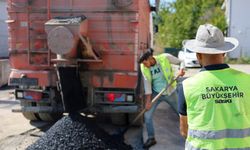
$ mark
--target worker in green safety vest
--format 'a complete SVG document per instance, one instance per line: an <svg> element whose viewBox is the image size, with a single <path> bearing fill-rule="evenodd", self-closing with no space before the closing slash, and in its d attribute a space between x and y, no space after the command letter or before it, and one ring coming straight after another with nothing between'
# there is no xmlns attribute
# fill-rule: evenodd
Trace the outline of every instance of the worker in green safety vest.
<svg viewBox="0 0 250 150"><path fill-rule="evenodd" d="M146 142L145 142L143 146L144 148L148 148L155 144L156 144L156 142L154 132L153 119L152 121L153 114L159 104L164 101L168 103L173 109L177 114L177 108L177 99L176 86L176 82L173 82L167 90L168 91L164 92L156 102L152 104L151 101L161 90L166 88L166 87L174 78L174 74L172 70L171 63L180 65L180 70L179 75L183 76L184 74L183 67L184 69L184 62L180 60L172 55L165 53L154 56L153 55L153 49L149 49L144 53L142 54L139 60L140 66L144 81L145 96L146 98L145 102L145 106L147 110L144 115L145 121L146 126L148 134L148 138Z"/></svg>
<svg viewBox="0 0 250 150"><path fill-rule="evenodd" d="M250 150L250 75L230 68L227 64L224 63L224 59L225 53L232 51L238 46L238 41L234 38L230 37L224 38L223 34L220 29L210 24L206 24L199 27L195 39L184 41L184 47L196 53L198 60L202 67L203 67L199 73L183 81L183 85L180 89L178 103L178 109L180 116L180 132L186 139L185 150L199 150L203 149L214 150L222 149L233 150Z"/></svg>

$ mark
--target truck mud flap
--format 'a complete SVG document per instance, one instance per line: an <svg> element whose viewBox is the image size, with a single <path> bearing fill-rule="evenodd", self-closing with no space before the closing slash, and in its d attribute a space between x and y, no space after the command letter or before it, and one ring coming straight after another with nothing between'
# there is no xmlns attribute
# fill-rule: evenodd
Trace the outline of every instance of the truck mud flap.
<svg viewBox="0 0 250 150"><path fill-rule="evenodd" d="M84 92L82 86L79 73L76 67L57 67L57 73L59 81L59 86L61 93L64 109L67 112L73 112L81 110L87 107L87 100L85 100L83 93Z"/></svg>

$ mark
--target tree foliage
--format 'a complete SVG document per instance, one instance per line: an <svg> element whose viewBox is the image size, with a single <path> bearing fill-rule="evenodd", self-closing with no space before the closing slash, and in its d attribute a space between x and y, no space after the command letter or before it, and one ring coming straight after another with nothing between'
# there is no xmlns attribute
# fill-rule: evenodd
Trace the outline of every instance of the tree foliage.
<svg viewBox="0 0 250 150"><path fill-rule="evenodd" d="M159 16L158 20L159 31L156 35L156 44L160 44L161 46L168 47L174 47L178 48L182 47L182 41L185 39L190 39L195 38L196 32L200 24L210 23L218 27L223 31L225 31L227 27L224 11L221 9L222 3L223 5L224 0L176 0L176 2L171 3L168 5L163 6L159 12Z"/></svg>

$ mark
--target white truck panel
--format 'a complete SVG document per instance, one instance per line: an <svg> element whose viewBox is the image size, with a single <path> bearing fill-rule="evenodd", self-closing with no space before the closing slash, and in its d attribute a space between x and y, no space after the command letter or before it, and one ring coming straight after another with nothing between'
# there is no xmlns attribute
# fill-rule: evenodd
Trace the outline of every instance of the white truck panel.
<svg viewBox="0 0 250 150"><path fill-rule="evenodd" d="M10 73L10 69L9 60L7 59L3 59L1 60L0 58L0 87L7 84L8 82L9 75Z"/></svg>

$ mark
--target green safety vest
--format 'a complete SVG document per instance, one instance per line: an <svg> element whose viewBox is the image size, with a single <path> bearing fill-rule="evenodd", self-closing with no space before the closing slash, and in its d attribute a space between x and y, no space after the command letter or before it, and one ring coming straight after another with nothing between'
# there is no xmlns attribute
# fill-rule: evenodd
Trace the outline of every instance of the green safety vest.
<svg viewBox="0 0 250 150"><path fill-rule="evenodd" d="M204 71L199 73L193 77L186 79L183 83L183 88L187 106L188 128L188 136L186 142L186 150L193 150L210 149L208 150L227 149L234 150L238 149L243 150L250 150L250 75L241 72L230 68L225 69L210 71Z"/></svg>
<svg viewBox="0 0 250 150"><path fill-rule="evenodd" d="M162 69L164 75L168 83L170 83L174 78L174 76L171 65L169 61L166 56L167 55L161 54L160 55L154 56L152 56L156 59L157 63L159 63ZM143 63L141 63L140 68L141 66L141 71L145 78L146 78L146 82L150 82L148 83L152 84L152 76L150 70L150 68L145 67ZM172 90L176 88L176 82L174 82L171 86L167 92L169 95L172 91Z"/></svg>

